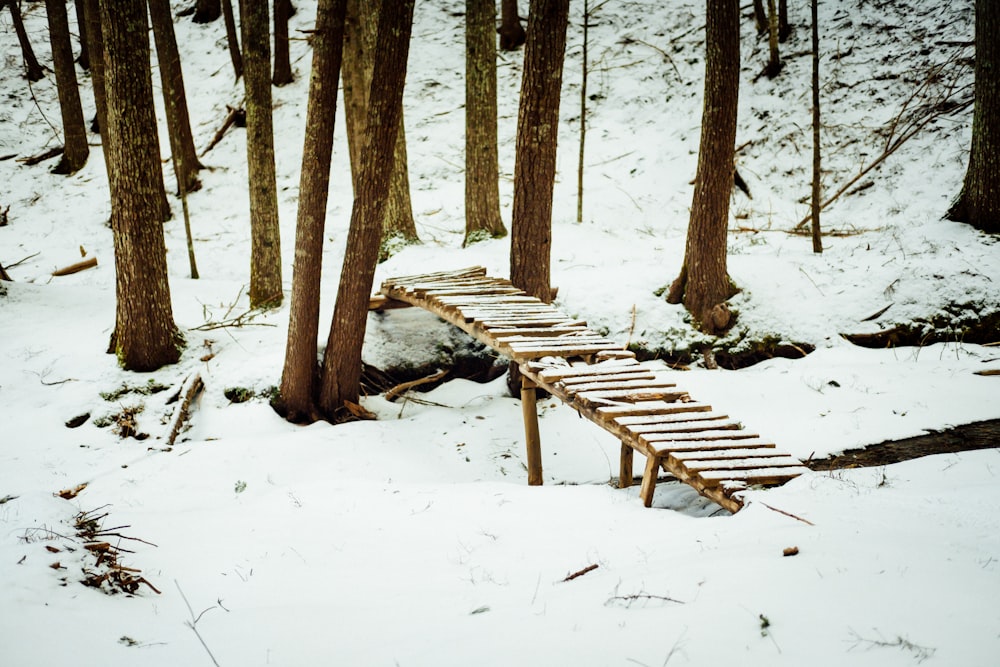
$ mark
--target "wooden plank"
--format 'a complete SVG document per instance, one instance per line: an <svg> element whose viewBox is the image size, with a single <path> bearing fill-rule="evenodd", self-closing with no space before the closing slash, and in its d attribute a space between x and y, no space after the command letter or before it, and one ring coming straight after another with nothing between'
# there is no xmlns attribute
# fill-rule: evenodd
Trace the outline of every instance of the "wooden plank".
<svg viewBox="0 0 1000 667"><path fill-rule="evenodd" d="M714 450L709 449L703 450L675 451L670 453L670 457L682 463L688 460L718 460L763 457L774 457L778 451L772 444L769 447L752 449L743 447Z"/></svg>
<svg viewBox="0 0 1000 667"><path fill-rule="evenodd" d="M574 366L555 366L538 370L539 378L548 383L562 381L571 378L599 375L618 375L624 373L633 373L643 368L639 362L632 360L612 360L595 364Z"/></svg>
<svg viewBox="0 0 1000 667"><path fill-rule="evenodd" d="M613 419L616 423L637 433L644 432L657 429L647 429L663 424L671 424L682 421L699 421L704 420L727 419L728 415L723 413L712 411L710 405L698 403L689 403L681 405L689 406L694 405L700 406L698 410L691 410L663 415L647 415L632 417L620 417Z"/></svg>
<svg viewBox="0 0 1000 667"><path fill-rule="evenodd" d="M518 360L519 362L531 359L535 359L548 356L559 356L566 357L585 356L593 354L605 348L595 345L573 347L565 346L567 347L558 346L550 348L535 347L521 348L505 348L501 347L499 351Z"/></svg>
<svg viewBox="0 0 1000 667"><path fill-rule="evenodd" d="M546 337L551 336L561 336L565 334L589 332L589 328L580 325L562 327L558 326L546 327L499 328L489 328L489 334L493 337L498 339L510 337L525 336Z"/></svg>
<svg viewBox="0 0 1000 667"><path fill-rule="evenodd" d="M778 454L770 457L756 457L735 459L709 460L698 459L685 461L683 465L688 471L695 472L714 470L720 471L743 470L748 470L764 468L802 467L802 462L796 458L789 455Z"/></svg>
<svg viewBox="0 0 1000 667"><path fill-rule="evenodd" d="M592 383L637 380L654 380L658 379L655 373L637 368L635 371L616 374L602 373L591 375L580 375L568 377L556 383L568 389L577 386Z"/></svg>
<svg viewBox="0 0 1000 667"><path fill-rule="evenodd" d="M571 395L583 392L596 392L610 390L639 390L648 389L652 390L664 388L676 388L676 383L667 380L654 377L652 378L626 379L608 381L588 382L582 382L575 384L564 384L565 390Z"/></svg>
<svg viewBox="0 0 1000 667"><path fill-rule="evenodd" d="M713 431L701 431L689 434L677 433L652 433L638 435L639 439L643 440L661 449L666 447L668 442L679 442L691 440L735 440L759 438L758 434L740 430L715 430Z"/></svg>
<svg viewBox="0 0 1000 667"><path fill-rule="evenodd" d="M725 439L703 440L694 439L688 440L656 441L652 442L645 440L644 436L637 436L637 440L650 449L664 456L670 455L675 457L678 452L700 452L716 450L731 450L740 448L751 449L776 449L775 445L767 440L758 437L754 438Z"/></svg>
<svg viewBox="0 0 1000 667"><path fill-rule="evenodd" d="M564 316L557 317L519 317L513 318L495 317L473 318L465 321L470 322L474 321L476 325L487 329L497 328L526 327L553 326L586 326L586 322L581 320L571 319Z"/></svg>
<svg viewBox="0 0 1000 667"><path fill-rule="evenodd" d="M674 433L686 433L715 430L731 430L740 429L741 425L739 422L723 417L722 418L699 420L699 419L678 421L667 423L640 425L633 425L627 428L637 434L648 435Z"/></svg>
<svg viewBox="0 0 1000 667"><path fill-rule="evenodd" d="M607 390L580 392L574 395L574 401L587 405L595 404L610 405L617 405L623 403L635 404L644 402L659 401L674 402L688 395L687 392L669 387L662 388L644 388L617 390Z"/></svg>
<svg viewBox="0 0 1000 667"><path fill-rule="evenodd" d="M713 471L705 471L697 474L697 479L705 488L718 487L729 481L735 481L742 482L748 485L758 484L763 485L775 485L780 484L808 472L809 468L801 466L795 467L763 468L751 470Z"/></svg>
<svg viewBox="0 0 1000 667"><path fill-rule="evenodd" d="M481 266L474 266L456 270L401 276L397 276L386 279L383 284L390 283L396 285L407 282L428 281L439 278L441 279L456 278L475 276L486 276L487 270Z"/></svg>
<svg viewBox="0 0 1000 667"><path fill-rule="evenodd" d="M655 400L620 406L603 406L597 408L597 413L604 417L609 419L617 416L636 415L666 414L671 412L671 404L661 400Z"/></svg>

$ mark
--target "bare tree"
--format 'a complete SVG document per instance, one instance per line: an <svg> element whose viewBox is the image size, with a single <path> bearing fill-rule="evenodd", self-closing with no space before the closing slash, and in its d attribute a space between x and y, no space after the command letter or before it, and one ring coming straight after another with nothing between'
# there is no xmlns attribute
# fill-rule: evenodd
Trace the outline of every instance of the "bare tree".
<svg viewBox="0 0 1000 667"><path fill-rule="evenodd" d="M820 222L821 198L821 153L820 140L819 53L818 14L817 0L810 0L811 16L812 64L812 105L813 159L812 189L811 198L812 224L812 245L814 253L822 253L823 249Z"/></svg>
<svg viewBox="0 0 1000 667"><path fill-rule="evenodd" d="M268 5L263 1L244 0L241 13L244 77L246 96L246 119L251 228L250 301L252 307L277 306L282 300L280 237L277 200L270 75L270 43Z"/></svg>
<svg viewBox="0 0 1000 667"><path fill-rule="evenodd" d="M683 303L706 333L717 333L731 324L731 314L724 302L734 293L727 271L727 239L730 195L733 185L733 166L739 83L740 56L739 41L739 0L707 0L705 86L699 156L684 259L680 274L670 287L667 297L669 303Z"/></svg>
<svg viewBox="0 0 1000 667"><path fill-rule="evenodd" d="M971 147L968 167L961 192L946 215L948 219L968 223L986 232L1000 234L1000 38L1000 4L994 0L975 0L975 95Z"/></svg>
<svg viewBox="0 0 1000 667"><path fill-rule="evenodd" d="M76 60L77 64L84 70L89 70L90 66L86 32L87 28L84 13L84 9L83 0L74 0L74 6L77 22L77 29L80 46L80 53Z"/></svg>
<svg viewBox="0 0 1000 667"><path fill-rule="evenodd" d="M334 419L346 402L357 402L360 390L361 354L370 295L377 259L378 243L388 198L394 150L398 135L413 13L414 0L397 0L392 11L380 12L372 85L370 92L358 190L355 198L331 329L324 354L319 406L327 419Z"/></svg>
<svg viewBox="0 0 1000 667"><path fill-rule="evenodd" d="M317 343L319 327L320 285L325 222L338 91L337 82L341 68L346 0L319 0L315 29L312 35L313 57L306 122L306 131L301 172L291 299L285 359L280 388L281 408L286 418L294 422L311 422L318 418L314 404L317 370Z"/></svg>
<svg viewBox="0 0 1000 667"><path fill-rule="evenodd" d="M291 5L290 0L274 0L274 68L272 82L275 86L281 86L291 83L294 79L290 62L289 43L288 22Z"/></svg>
<svg viewBox="0 0 1000 667"><path fill-rule="evenodd" d="M511 228L510 278L514 285L545 302L552 300L550 276L552 200L555 177L560 95L568 18L568 0L531 0L518 119L513 207Z"/></svg>
<svg viewBox="0 0 1000 667"><path fill-rule="evenodd" d="M788 13L787 0L778 0L778 35L780 43L784 43L791 34L791 27L788 18Z"/></svg>
<svg viewBox="0 0 1000 667"><path fill-rule="evenodd" d="M355 193L359 189L360 161L365 138L366 110L372 81L378 23L383 0L348 0L345 34L343 65L344 97L349 149L351 157L352 177ZM401 119L398 131L387 212L384 218L379 260L387 259L394 245L419 242L415 225L409 187L408 164L404 126Z"/></svg>
<svg viewBox="0 0 1000 667"><path fill-rule="evenodd" d="M783 66L779 52L779 27L778 12L776 11L775 0L767 0L768 8L768 31L769 59L763 74L769 78L773 78L779 74Z"/></svg>
<svg viewBox="0 0 1000 667"><path fill-rule="evenodd" d="M38 81L44 76L44 72L36 59L25 29L18 4L15 0L4 0L4 2L0 2L0 10L3 4L7 5L11 15L14 28L17 35L22 52L22 57L24 61L26 69L26 77L30 82Z"/></svg>
<svg viewBox="0 0 1000 667"><path fill-rule="evenodd" d="M507 233L500 216L498 151L497 140L497 94L495 25L496 11L494 0L466 0L466 97L465 200L465 245L481 237L502 237Z"/></svg>
<svg viewBox="0 0 1000 667"><path fill-rule="evenodd" d="M104 138L109 144L109 182L111 193L111 224L114 240L116 276L116 322L109 351L115 353L121 366L127 370L150 371L178 360L183 341L173 321L159 199L162 183L152 89L145 0L117 0L100 2L101 20L106 56L107 127Z"/></svg>
<svg viewBox="0 0 1000 667"><path fill-rule="evenodd" d="M84 19L87 26L86 35L88 43L88 51L92 58L90 73L91 83L95 100L96 112L95 120L91 127L92 131L102 133L102 148L106 165L109 161L108 144L103 139L104 130L107 126L106 109L104 50L99 5L99 0L81 0L84 8Z"/></svg>
<svg viewBox="0 0 1000 667"><path fill-rule="evenodd" d="M517 0L502 0L501 5L501 25L498 31L500 35L500 48L504 50L515 50L524 44L526 40L526 34L524 28L522 27L517 5Z"/></svg>
<svg viewBox="0 0 1000 667"><path fill-rule="evenodd" d="M148 4L161 81L168 132L176 170L178 194L191 192L200 188L198 173L202 165L199 161L192 134L181 65L171 16L169 0L148 0Z"/></svg>
<svg viewBox="0 0 1000 667"><path fill-rule="evenodd" d="M75 71L65 0L46 0L46 10L48 19L50 39L64 134L64 150L60 161L52 172L59 174L71 174L82 168L88 159L89 151L86 136L86 129Z"/></svg>
<svg viewBox="0 0 1000 667"><path fill-rule="evenodd" d="M234 70L235 76L237 80L242 76L243 69L242 62L242 58L236 25L233 7L232 0L222 0L222 9L226 31L227 40L227 44Z"/></svg>

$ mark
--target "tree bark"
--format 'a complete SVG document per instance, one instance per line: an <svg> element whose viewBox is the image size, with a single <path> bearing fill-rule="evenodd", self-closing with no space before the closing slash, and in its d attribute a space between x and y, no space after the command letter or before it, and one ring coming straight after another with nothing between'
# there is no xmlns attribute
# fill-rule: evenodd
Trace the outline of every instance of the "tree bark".
<svg viewBox="0 0 1000 667"><path fill-rule="evenodd" d="M61 160L52 171L57 174L73 174L86 164L89 153L86 135L86 128L75 71L65 0L45 0L53 61L61 112L64 137L64 150Z"/></svg>
<svg viewBox="0 0 1000 667"><path fill-rule="evenodd" d="M171 149L175 160L178 194L196 191L200 188L198 173L202 165L199 161L192 134L181 65L176 42L169 0L148 0L153 35L160 72L163 97Z"/></svg>
<svg viewBox="0 0 1000 667"><path fill-rule="evenodd" d="M768 31L768 27L769 25L766 11L764 7L764 0L752 0L754 20L758 35L761 35Z"/></svg>
<svg viewBox="0 0 1000 667"><path fill-rule="evenodd" d="M769 58L768 63L764 70L764 74L769 78L773 78L779 74L782 68L783 63L781 61L779 51L779 26L778 15L775 4L775 0L767 0L768 8L768 26Z"/></svg>
<svg viewBox="0 0 1000 667"><path fill-rule="evenodd" d="M517 5L517 0L502 0L501 5L501 26L498 31L500 36L500 48L507 51L514 50L525 44L526 38L526 34L521 22Z"/></svg>
<svg viewBox="0 0 1000 667"><path fill-rule="evenodd" d="M288 24L291 6L290 0L274 0L274 64L272 84L279 87L290 83L294 80L290 62Z"/></svg>
<svg viewBox="0 0 1000 667"><path fill-rule="evenodd" d="M80 46L80 53L76 60L83 70L90 70L90 64L87 35L86 36L87 28L85 18L83 0L74 0L74 6L77 22L77 29Z"/></svg>
<svg viewBox="0 0 1000 667"><path fill-rule="evenodd" d="M32 82L38 81L44 76L44 72L36 58L24 27L19 7L15 0L8 0L6 3L11 14L13 25L19 41L26 70L26 78Z"/></svg>
<svg viewBox="0 0 1000 667"><path fill-rule="evenodd" d="M151 371L179 359L182 339L173 321L160 210L162 176L153 101L145 2L141 0L100 0L102 30L106 49L107 131L104 138L109 144L109 181L112 203L111 224L114 241L116 269L116 323L109 351L115 352L121 366L127 370Z"/></svg>
<svg viewBox="0 0 1000 667"><path fill-rule="evenodd" d="M250 302L252 308L277 306L282 300L280 237L277 200L270 76L270 40L267 2L260 0L245 0L241 6L244 76L246 95L246 124L251 227Z"/></svg>
<svg viewBox="0 0 1000 667"><path fill-rule="evenodd" d="M222 9L226 31L227 40L227 44L234 70L235 78L237 81L242 75L243 69L242 58L232 2L232 0L222 0Z"/></svg>
<svg viewBox="0 0 1000 667"><path fill-rule="evenodd" d="M393 11L380 13L372 83L369 100L358 192L355 198L332 324L324 355L319 405L325 416L332 420L346 401L357 402L360 388L361 354L370 295L377 259L378 243L390 187L394 147L397 142L413 12L414 0L398 0Z"/></svg>
<svg viewBox="0 0 1000 667"><path fill-rule="evenodd" d="M221 7L220 0L197 0L193 20L194 23L208 23L217 20L221 13Z"/></svg>
<svg viewBox="0 0 1000 667"><path fill-rule="evenodd" d="M729 325L731 318L724 303L733 293L727 270L727 239L730 195L733 182L733 166L738 100L740 58L739 39L739 0L707 0L705 90L699 156L683 266L678 277L671 286L666 300L671 303L683 303L706 333L716 333Z"/></svg>
<svg viewBox="0 0 1000 667"><path fill-rule="evenodd" d="M466 218L464 243L468 244L478 237L504 237L507 232L500 215L497 125L496 43L494 33L496 12L494 0L466 0L466 95L465 200Z"/></svg>
<svg viewBox="0 0 1000 667"><path fill-rule="evenodd" d="M813 168L812 181L811 206L812 216L812 245L814 253L822 253L823 249L820 222L821 200L821 157L820 134L820 98L819 75L819 44L817 0L810 0L811 18L812 62L812 107Z"/></svg>
<svg viewBox="0 0 1000 667"><path fill-rule="evenodd" d="M315 29L312 40L313 55L306 123L306 131L300 180L295 252L287 342L280 392L280 405L287 420L295 422L310 422L316 419L315 390L317 371L317 344L319 327L320 285L325 221L330 179L330 170L342 53L346 0L319 0Z"/></svg>
<svg viewBox="0 0 1000 667"><path fill-rule="evenodd" d="M366 137L366 112L372 80L377 28L382 0L348 0L347 19L345 31L343 70L345 105L354 192L358 193L361 155ZM384 260L390 253L390 246L399 241L405 244L418 242L409 189L408 166L404 125L401 119L394 154L389 198L380 245L379 261Z"/></svg>
<svg viewBox="0 0 1000 667"><path fill-rule="evenodd" d="M106 105L104 49L99 6L99 0L83 0L85 22L87 26L86 34L88 43L88 51L91 56L91 66L90 73L96 109L96 129L92 126L93 130L101 134L102 138L101 146L105 161L105 168L110 161L108 149L108 143L105 139L107 124L107 109Z"/></svg>
<svg viewBox="0 0 1000 667"><path fill-rule="evenodd" d="M778 0L778 38L781 43L785 43L791 32L791 28L788 19L788 13L787 0Z"/></svg>
<svg viewBox="0 0 1000 667"><path fill-rule="evenodd" d="M948 219L968 223L987 233L1000 233L1000 38L1000 4L994 0L975 0L975 96L971 147L968 167L961 192L946 215Z"/></svg>
<svg viewBox="0 0 1000 667"><path fill-rule="evenodd" d="M550 275L552 200L555 179L560 97L568 17L568 0L532 0L528 24L517 131L510 260L510 278L514 285L545 302L552 301Z"/></svg>

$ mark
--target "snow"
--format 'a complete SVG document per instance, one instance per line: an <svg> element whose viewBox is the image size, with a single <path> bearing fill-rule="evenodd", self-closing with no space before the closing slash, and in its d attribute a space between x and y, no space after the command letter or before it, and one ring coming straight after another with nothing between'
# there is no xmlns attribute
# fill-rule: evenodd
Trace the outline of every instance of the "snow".
<svg viewBox="0 0 1000 667"><path fill-rule="evenodd" d="M234 386L265 393L280 377L288 307L256 315L247 326L195 330L246 312L249 238L243 134L234 129L205 158L204 189L189 197L202 280L189 280L179 201L166 230L174 316L188 341L181 363L150 374L124 373L104 351L114 318L114 276L106 177L97 144L84 170L69 177L0 160L0 210L9 206L9 225L0 228L0 259L15 280L0 289L0 660L4 665L361 664L435 665L580 664L701 665L734 659L750 665L992 665L1000 653L1000 454L996 449L932 456L883 467L808 474L776 489L751 491L745 509L731 516L681 483L659 483L652 510L643 509L636 488L616 489L618 442L551 399L539 402L545 487L527 487L520 408L500 379L483 385L460 379L392 403L377 395L363 399L378 421L299 427L283 422L261 398L235 405L223 393ZM730 340L764 337L817 348L802 359L771 359L738 371L693 368L677 375L680 386L804 459L1000 415L996 378L974 372L1000 368L998 348L962 341L880 350L855 347L840 336L938 316L952 303L951 318L996 312L1000 262L995 239L940 217L962 185L972 108L939 116L860 182L872 186L841 198L823 213L825 253L813 255L808 238L786 234L807 211L810 166L807 16L793 6L794 33L780 78L754 82L767 50L744 19L738 167L755 198L734 193L729 272L742 291L732 302L740 318ZM622 342L681 351L700 345L683 311L653 294L673 279L682 257L699 130L703 43L701 2L622 2L602 4L591 30L585 220L575 223L582 3L573 3L564 89L551 265L561 308ZM950 80L959 99L970 92L972 48L949 45L972 38L972 2L860 3L821 1L825 188L831 193L884 150L884 126L901 112L930 104ZM508 240L462 246L462 2L418 2L405 102L412 198L423 245L407 248L377 268L376 282L387 276L476 265L506 276ZM9 15L0 14L0 155L29 156L57 144L58 106L52 74L27 88ZM197 146L205 147L242 91L231 76L221 25L176 20ZM276 149L286 290L290 280L309 53L302 39L291 42L297 82L275 92ZM467 338L422 311L395 311L369 317L364 360L377 366L435 364ZM110 595L77 583L95 561L75 535L73 516L101 508L104 528L124 535L122 561L163 592ZM321 338L329 324L351 200L342 115L339 111L326 249ZM502 212L509 223L521 53L499 56ZM207 384L176 447L165 452L171 393L99 395L153 382L176 388L195 370ZM139 405L142 440L120 438L94 420ZM39 61L50 62L43 5L21 3ZM80 246L100 265L72 276L49 278L51 270L80 260ZM315 2L301 0L291 34L311 28ZM86 489L68 501L53 494L85 482ZM81 74L85 109L93 113L87 76ZM92 418L74 430L64 422L87 412Z"/></svg>

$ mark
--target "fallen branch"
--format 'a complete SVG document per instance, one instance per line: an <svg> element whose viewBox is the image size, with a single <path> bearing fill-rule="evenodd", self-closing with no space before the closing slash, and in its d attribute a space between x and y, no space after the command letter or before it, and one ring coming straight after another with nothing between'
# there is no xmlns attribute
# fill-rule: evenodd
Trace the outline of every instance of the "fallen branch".
<svg viewBox="0 0 1000 667"><path fill-rule="evenodd" d="M785 511L775 508L765 503L761 502L760 504L769 509L780 514L784 515L802 522L808 524L806 525L815 526L815 524L803 518Z"/></svg>
<svg viewBox="0 0 1000 667"><path fill-rule="evenodd" d="M201 154L201 157L205 155L217 145L222 139L229 128L234 124L240 125L237 120L242 117L245 126L245 110L241 108L234 108L227 105L228 113L222 125L213 137L210 143Z"/></svg>
<svg viewBox="0 0 1000 667"><path fill-rule="evenodd" d="M1000 369L984 369L986 370L975 371L974 374L982 376L1000 376Z"/></svg>
<svg viewBox="0 0 1000 667"><path fill-rule="evenodd" d="M167 440L166 447L169 448L173 446L183 426L190 419L190 408L193 401L200 391L203 389L204 385L199 373L193 373L185 382L182 387L181 391L183 399L180 405L177 409L172 420L171 430Z"/></svg>
<svg viewBox="0 0 1000 667"><path fill-rule="evenodd" d="M34 166L44 161L62 154L64 151L64 146L58 146L47 150L34 156L19 159L16 161L26 166Z"/></svg>
<svg viewBox="0 0 1000 667"><path fill-rule="evenodd" d="M73 274L91 268L96 267L98 263L96 257L91 257L77 263L63 267L52 272L51 276L58 277Z"/></svg>
<svg viewBox="0 0 1000 667"><path fill-rule="evenodd" d="M388 401L392 402L402 394L412 388L425 384L437 381L442 378L447 374L448 370L441 370L431 375L415 380L398 384L385 392L384 397Z"/></svg>
<svg viewBox="0 0 1000 667"><path fill-rule="evenodd" d="M600 566L597 564L592 564L588 566L569 575L561 581L563 582L567 582L577 578L586 574L598 568Z"/></svg>

